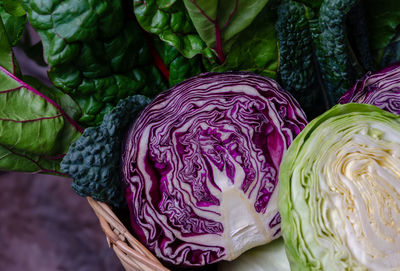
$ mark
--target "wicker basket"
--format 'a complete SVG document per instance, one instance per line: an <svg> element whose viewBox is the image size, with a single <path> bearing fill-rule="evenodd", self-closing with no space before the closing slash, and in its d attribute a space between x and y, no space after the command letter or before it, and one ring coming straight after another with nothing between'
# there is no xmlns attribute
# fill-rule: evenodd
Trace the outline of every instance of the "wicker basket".
<svg viewBox="0 0 400 271"><path fill-rule="evenodd" d="M153 271L157 270L164 271L170 270L163 266L155 256L142 245L139 241L134 238L110 208L106 204L96 201L89 197L88 196L88 201L98 218L101 226L106 236L109 246L112 247L117 255L126 271Z"/></svg>

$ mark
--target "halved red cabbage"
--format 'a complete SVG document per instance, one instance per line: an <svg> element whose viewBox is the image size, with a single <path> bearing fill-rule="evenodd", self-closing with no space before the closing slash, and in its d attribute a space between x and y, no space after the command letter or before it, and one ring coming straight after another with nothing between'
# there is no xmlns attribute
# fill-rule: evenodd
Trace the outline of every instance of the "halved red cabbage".
<svg viewBox="0 0 400 271"><path fill-rule="evenodd" d="M267 243L280 236L280 217L277 207L277 192L278 170L283 155L294 138L306 126L306 117L296 101L273 80L252 73L238 72L223 73L208 73L189 79L158 96L141 114L127 134L123 154L122 171L126 185L126 197L131 213L131 224L139 240L165 262L188 266L199 266L223 260L232 260L250 248Z"/></svg>
<svg viewBox="0 0 400 271"><path fill-rule="evenodd" d="M400 63L398 63L373 74L369 72L348 91L340 98L338 103L342 104L351 103L360 103L371 104L389 112L400 115Z"/></svg>

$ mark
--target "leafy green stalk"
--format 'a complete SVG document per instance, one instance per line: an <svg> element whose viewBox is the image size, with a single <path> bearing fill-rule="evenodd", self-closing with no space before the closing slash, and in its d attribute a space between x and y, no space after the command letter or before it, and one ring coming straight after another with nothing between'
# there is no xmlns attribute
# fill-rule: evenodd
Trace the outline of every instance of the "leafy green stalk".
<svg viewBox="0 0 400 271"><path fill-rule="evenodd" d="M166 1L144 0L134 0L134 11L137 19L142 28L151 33L158 35L160 39L166 42L177 49L182 55L188 58L191 58L198 54L201 54L208 58L212 58L215 56L210 49L205 44L197 33L185 8L182 1L170 0Z"/></svg>
<svg viewBox="0 0 400 271"><path fill-rule="evenodd" d="M227 54L229 49L225 44L250 25L255 18L261 11L268 1L269 0L237 0L233 1L229 0L216 1L200 0L184 0L184 4L193 23L202 40L206 43L208 47L213 49L216 53L219 59L220 63L224 63Z"/></svg>
<svg viewBox="0 0 400 271"><path fill-rule="evenodd" d="M56 174L62 174L59 169L59 163L73 141L79 138L83 130L64 110L60 105L41 92L17 78L6 69L0 66L0 169L5 170L45 173ZM69 112L78 110L76 106L69 100Z"/></svg>
<svg viewBox="0 0 400 271"><path fill-rule="evenodd" d="M54 85L72 96L79 104L82 109L83 114L79 121L88 126L99 124L106 113L110 112L119 100L133 94L141 94L152 97L167 87L159 71L153 65L153 60L142 31L135 22L126 17L123 5L125 1L103 0L88 1L74 0L67 2L59 0L52 0L44 2L39 0L22 0L23 5L28 14L29 21L42 38L45 54L45 58L50 67L48 74Z"/></svg>
<svg viewBox="0 0 400 271"><path fill-rule="evenodd" d="M157 39L153 39L152 41L160 57L168 72L168 76L169 86L175 85L188 78L199 74L205 71L202 61L202 59L200 55L190 58L186 58L174 47L164 42Z"/></svg>
<svg viewBox="0 0 400 271"><path fill-rule="evenodd" d="M279 58L278 39L277 34L274 28L277 19L276 16L276 8L273 4L268 3L249 26L243 31L238 34L228 42L227 47L230 48L222 65L215 66L210 70L219 72L235 70L242 70L254 72L271 78L276 78L279 67Z"/></svg>

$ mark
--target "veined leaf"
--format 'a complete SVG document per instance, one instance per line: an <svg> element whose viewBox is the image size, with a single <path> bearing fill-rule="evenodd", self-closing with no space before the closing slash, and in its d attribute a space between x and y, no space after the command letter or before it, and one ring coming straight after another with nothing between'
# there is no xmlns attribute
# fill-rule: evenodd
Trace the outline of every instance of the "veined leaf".
<svg viewBox="0 0 400 271"><path fill-rule="evenodd" d="M184 0L184 4L195 27L200 36L205 42L209 48L213 48L216 52L221 63L223 63L227 52L224 44L251 24L254 19L266 4L269 0L212 0Z"/></svg>
<svg viewBox="0 0 400 271"><path fill-rule="evenodd" d="M27 152L22 152L16 149L0 144L0 169L10 171L19 171L39 173L45 173L59 175L65 175L59 170L60 158L62 157L47 157L34 154Z"/></svg>
<svg viewBox="0 0 400 271"><path fill-rule="evenodd" d="M368 69L372 66L368 43L365 39L362 13L358 12L358 2L354 0L324 0L318 10L318 1L283 1L279 9L278 15L279 19L276 28L278 32L280 53L280 75L283 87L294 94L311 119L335 104L342 94ZM312 4L313 8L307 6L300 2Z"/></svg>
<svg viewBox="0 0 400 271"><path fill-rule="evenodd" d="M324 111L324 91L320 76L318 72L319 66L316 57L310 26L309 19L316 15L305 5L296 1L285 1L280 6L278 12L278 20L276 27L278 33L280 53L280 66L279 70L282 87L292 93L299 102L309 118L319 115Z"/></svg>
<svg viewBox="0 0 400 271"><path fill-rule="evenodd" d="M67 151L70 145L80 136L83 131L81 127L63 110L61 106L41 92L17 78L11 73L4 68L0 66L0 165L0 169L5 170L37 171L42 172L55 173L59 172L58 168L60 160ZM63 104L68 104L71 108L73 105L71 101L66 102L65 97ZM69 107L68 112L75 111Z"/></svg>
<svg viewBox="0 0 400 271"><path fill-rule="evenodd" d="M390 65L400 61L400 29L398 29L398 33L396 35L387 46L384 51L382 57L380 65L382 67L386 67Z"/></svg>
<svg viewBox="0 0 400 271"><path fill-rule="evenodd" d="M276 78L279 67L279 54L277 33L274 28L277 19L275 8L268 5L266 5L259 15L255 19L246 30L239 33L232 41L229 52L227 53L225 61L223 64L212 69L212 71L220 72L234 70L242 70L254 72L271 78Z"/></svg>
<svg viewBox="0 0 400 271"><path fill-rule="evenodd" d="M100 126L87 128L79 139L72 144L61 164L61 170L75 179L72 186L76 193L85 197L90 196L96 200L101 201L117 206L124 204L124 199L122 185L120 178L120 163L123 138L129 126L133 123L137 116L151 100L141 95L135 95L120 101L112 111L104 117L102 124Z"/></svg>

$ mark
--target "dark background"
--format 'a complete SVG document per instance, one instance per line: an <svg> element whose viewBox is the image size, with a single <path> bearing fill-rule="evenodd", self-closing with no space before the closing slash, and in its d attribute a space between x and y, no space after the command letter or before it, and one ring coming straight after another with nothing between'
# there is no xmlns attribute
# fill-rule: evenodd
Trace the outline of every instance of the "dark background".
<svg viewBox="0 0 400 271"><path fill-rule="evenodd" d="M123 271L122 266L111 248L109 248L97 218L86 199L81 197L74 193L71 187L71 179L46 175L15 173L0 173L0 271L53 271L57 270L74 271ZM31 75L50 85L46 72L48 67L40 65L26 55L21 46L13 48L23 75ZM37 44L41 39L28 24L27 29L22 40L29 45Z"/></svg>
<svg viewBox="0 0 400 271"><path fill-rule="evenodd" d="M49 270L106 271L123 271L122 266L111 248L109 248L97 218L86 199L81 197L74 193L71 187L71 179L47 175L15 173L0 173L0 271L45 271Z"/></svg>

